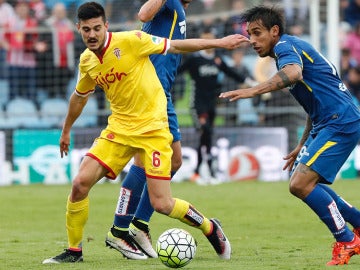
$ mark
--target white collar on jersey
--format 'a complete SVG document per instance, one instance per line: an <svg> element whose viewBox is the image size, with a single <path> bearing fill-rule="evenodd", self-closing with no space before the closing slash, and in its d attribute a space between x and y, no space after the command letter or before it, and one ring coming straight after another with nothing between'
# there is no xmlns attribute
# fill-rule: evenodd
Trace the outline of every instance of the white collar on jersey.
<svg viewBox="0 0 360 270"><path fill-rule="evenodd" d="M104 44L104 48L106 48L108 46L109 38L109 32L106 32L106 39Z"/></svg>

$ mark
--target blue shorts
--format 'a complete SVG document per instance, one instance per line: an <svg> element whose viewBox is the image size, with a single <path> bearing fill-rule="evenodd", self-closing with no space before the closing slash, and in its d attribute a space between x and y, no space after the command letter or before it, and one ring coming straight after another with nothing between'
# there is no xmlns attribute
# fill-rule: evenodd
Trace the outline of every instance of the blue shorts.
<svg viewBox="0 0 360 270"><path fill-rule="evenodd" d="M360 129L352 133L345 133L339 132L329 127L321 130L315 135L309 135L309 137L306 141L299 154L294 165L293 172L299 162L300 163L304 164L319 174L320 178L320 182L327 183L333 183L338 172L358 143L360 138Z"/></svg>
<svg viewBox="0 0 360 270"><path fill-rule="evenodd" d="M169 126L170 131L173 136L173 142L176 142L181 140L181 135L178 122L176 113L174 107L173 102L172 104L171 98L167 98L167 110Z"/></svg>

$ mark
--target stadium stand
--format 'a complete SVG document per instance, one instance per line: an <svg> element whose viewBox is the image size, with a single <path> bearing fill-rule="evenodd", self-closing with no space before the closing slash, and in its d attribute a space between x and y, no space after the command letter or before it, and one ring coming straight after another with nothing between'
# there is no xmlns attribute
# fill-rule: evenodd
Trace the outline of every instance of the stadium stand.
<svg viewBox="0 0 360 270"><path fill-rule="evenodd" d="M42 121L44 125L54 128L58 128L62 127L62 123L65 117L67 111L67 107L68 103L67 100L60 98L48 98L43 101L40 105L40 116Z"/></svg>
<svg viewBox="0 0 360 270"><path fill-rule="evenodd" d="M28 99L20 98L16 98L9 101L6 107L6 122L9 126L7 127L12 128L12 127L16 128L43 128L47 126L40 119L38 111L34 102Z"/></svg>
<svg viewBox="0 0 360 270"><path fill-rule="evenodd" d="M95 96L90 96L88 101L86 105L83 110L82 114L80 116L76 121L74 124L74 127L81 128L98 126L97 125L99 111L98 113L98 104L97 100Z"/></svg>

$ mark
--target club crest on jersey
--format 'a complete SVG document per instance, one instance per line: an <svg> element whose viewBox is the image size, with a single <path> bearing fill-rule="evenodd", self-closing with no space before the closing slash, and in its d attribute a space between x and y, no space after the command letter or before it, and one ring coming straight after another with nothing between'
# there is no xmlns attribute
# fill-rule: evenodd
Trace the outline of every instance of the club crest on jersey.
<svg viewBox="0 0 360 270"><path fill-rule="evenodd" d="M115 48L113 51L114 55L118 58L116 59L120 59L121 55L121 52L119 48Z"/></svg>
<svg viewBox="0 0 360 270"><path fill-rule="evenodd" d="M163 38L155 36L151 36L153 37L151 38L153 43L157 45L160 44L163 39Z"/></svg>

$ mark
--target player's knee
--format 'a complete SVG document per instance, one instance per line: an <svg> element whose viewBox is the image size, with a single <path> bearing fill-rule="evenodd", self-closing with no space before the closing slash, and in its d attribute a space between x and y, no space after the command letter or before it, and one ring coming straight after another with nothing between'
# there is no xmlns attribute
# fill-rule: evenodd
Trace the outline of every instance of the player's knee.
<svg viewBox="0 0 360 270"><path fill-rule="evenodd" d="M161 214L168 215L169 215L173 207L171 200L157 199L153 199L155 200L151 200L152 207L153 207L155 211Z"/></svg>
<svg viewBox="0 0 360 270"><path fill-rule="evenodd" d="M295 196L299 198L302 198L303 191L304 189L302 185L301 186L301 182L297 181L290 181L289 188L290 193Z"/></svg>
<svg viewBox="0 0 360 270"><path fill-rule="evenodd" d="M73 202L75 201L79 201L83 199L88 195L89 191L90 188L88 184L86 184L86 180L81 178L82 177L78 177L74 179L72 184L71 197Z"/></svg>

